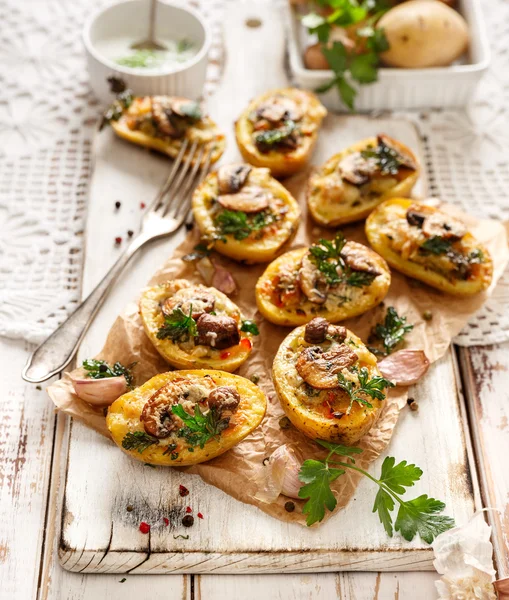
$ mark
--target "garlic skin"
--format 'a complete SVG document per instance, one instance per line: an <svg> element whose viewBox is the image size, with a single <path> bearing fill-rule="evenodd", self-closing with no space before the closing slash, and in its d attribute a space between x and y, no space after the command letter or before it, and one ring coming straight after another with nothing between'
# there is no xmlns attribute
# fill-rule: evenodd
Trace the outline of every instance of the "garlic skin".
<svg viewBox="0 0 509 600"><path fill-rule="evenodd" d="M202 277L207 285L211 285L228 296L236 292L237 287L232 275L227 269L215 263L208 257L204 257L196 262L196 269Z"/></svg>
<svg viewBox="0 0 509 600"><path fill-rule="evenodd" d="M443 576L435 584L441 600L497 600L493 585L495 574L492 557L493 549L490 541L491 527L486 524L480 511L474 514L471 520L461 527L457 527L443 533L436 538L432 545L435 555L434 568Z"/></svg>
<svg viewBox="0 0 509 600"><path fill-rule="evenodd" d="M89 378L71 373L70 376L74 390L78 398L95 406L105 407L110 405L118 398L128 391L127 381L124 376L113 377L98 379Z"/></svg>
<svg viewBox="0 0 509 600"><path fill-rule="evenodd" d="M276 449L270 457L263 471L263 479L260 483L258 492L256 493L255 498L261 501L269 504L275 502L280 494L282 494L290 498L299 499L298 493L302 485L298 477L302 462L297 456L293 448L285 444Z"/></svg>

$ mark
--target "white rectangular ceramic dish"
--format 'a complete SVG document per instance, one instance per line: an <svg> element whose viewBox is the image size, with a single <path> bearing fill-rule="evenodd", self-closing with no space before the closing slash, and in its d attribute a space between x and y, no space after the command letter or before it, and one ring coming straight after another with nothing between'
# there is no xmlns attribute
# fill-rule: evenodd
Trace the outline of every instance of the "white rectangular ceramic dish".
<svg viewBox="0 0 509 600"><path fill-rule="evenodd" d="M445 67L422 69L410 69L380 68L378 81L368 85L355 85L359 91L355 101L356 111L405 109L462 107L466 105L480 79L487 69L490 61L490 52L486 30L481 7L481 0L460 0L457 7L468 23L471 37L469 53L463 63ZM307 89L314 90L332 79L332 70L312 70L305 68L301 54L309 39L308 33L301 24L297 13L287 4L285 8L288 31L289 62L294 81L297 85ZM342 111L346 110L339 97L338 91L334 88L319 97L323 103L329 110Z"/></svg>

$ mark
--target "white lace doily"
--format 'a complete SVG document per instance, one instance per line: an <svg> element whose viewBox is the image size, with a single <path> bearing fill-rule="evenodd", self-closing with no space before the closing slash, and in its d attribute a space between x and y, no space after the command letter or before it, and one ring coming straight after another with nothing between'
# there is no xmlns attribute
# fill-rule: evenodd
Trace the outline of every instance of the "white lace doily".
<svg viewBox="0 0 509 600"><path fill-rule="evenodd" d="M110 0L0 0L3 27L0 36L0 82L3 92L0 101L0 303L0 335L39 343L56 328L74 308L79 299L83 252L83 236L91 159L91 141L99 107L89 90L81 40L81 26L89 14ZM507 193L509 186L509 122L506 115L509 104L509 57L504 46L509 34L509 4L501 0L483 3L492 40L493 64L467 111L435 111L414 115L424 137L432 194L456 203L475 215L507 220L509 216ZM509 305L509 277L507 273L493 297L457 338L457 343L464 345L496 343L509 340L509 314L503 309ZM219 78L221 0L201 0L200 8L215 26L214 40L206 92L213 90Z"/></svg>

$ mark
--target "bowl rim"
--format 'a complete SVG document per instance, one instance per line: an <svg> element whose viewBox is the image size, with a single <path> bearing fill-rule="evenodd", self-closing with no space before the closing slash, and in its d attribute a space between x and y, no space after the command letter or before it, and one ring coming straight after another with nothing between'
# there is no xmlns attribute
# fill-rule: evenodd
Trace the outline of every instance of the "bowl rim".
<svg viewBox="0 0 509 600"><path fill-rule="evenodd" d="M166 5L172 9L177 9L186 12L197 20L203 29L204 33L204 41L198 53L189 60L182 63L166 69L146 71L138 68L128 67L120 65L106 57L97 50L91 39L90 33L96 21L105 13L114 10L118 7L128 4L141 2L141 0L119 0L121 1L111 3L93 12L86 21L82 33L82 39L88 53L96 59L100 63L117 72L128 75L134 75L140 77L163 77L186 71L199 63L202 59L208 55L211 45L212 40L210 28L199 11L190 6L177 2L165 0L157 0L162 4Z"/></svg>

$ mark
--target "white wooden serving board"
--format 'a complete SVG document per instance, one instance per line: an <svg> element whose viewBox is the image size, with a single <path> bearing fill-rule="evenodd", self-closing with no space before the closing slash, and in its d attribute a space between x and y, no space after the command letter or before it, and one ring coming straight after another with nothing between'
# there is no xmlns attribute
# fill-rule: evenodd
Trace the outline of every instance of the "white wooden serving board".
<svg viewBox="0 0 509 600"><path fill-rule="evenodd" d="M75 421L68 429L66 477L64 483L59 555L62 566L70 571L104 573L237 573L360 570L395 571L432 569L432 551L418 539L408 544L397 535L389 539L371 509L376 491L370 481L362 480L351 503L325 525L310 529L277 521L249 505L242 504L193 476L168 468L150 468L125 456L109 441ZM473 470L469 438L461 423L466 423L453 352L449 352L410 393L420 404L419 412L403 410L388 453L423 467L424 477L412 490L414 494L427 493L446 501L447 513L463 524L479 505L476 474ZM165 159L132 147L106 131L96 141L96 160L89 205L84 295L90 291L119 253L113 242L116 235L126 239L126 231L137 228L141 215L140 202L149 202L169 168ZM227 131L229 145L226 160L238 158L232 134L232 122L250 97L265 90L287 84L283 66L284 43L281 20L270 4L251 6L231 3L225 25L227 64L221 89L209 104L209 111ZM81 346L79 360L97 354L113 321L124 304L133 297L181 239L183 232L174 238L155 244L132 263L108 298ZM338 149L359 139L383 131L411 146L425 165L418 135L413 126L406 121L329 116L321 136L336 135ZM188 531L179 524L187 505L204 515ZM244 24L246 19L260 18L263 26L249 29ZM141 520L151 524L150 534L144 535L138 530ZM327 159L319 145L313 161L318 164ZM181 483L190 489L190 495L182 499L177 491ZM373 466L373 472L379 472L383 456ZM113 206L118 199L122 204L118 211ZM417 192L425 193L425 181ZM174 538L187 533L190 539ZM165 516L171 523L165 527Z"/></svg>

